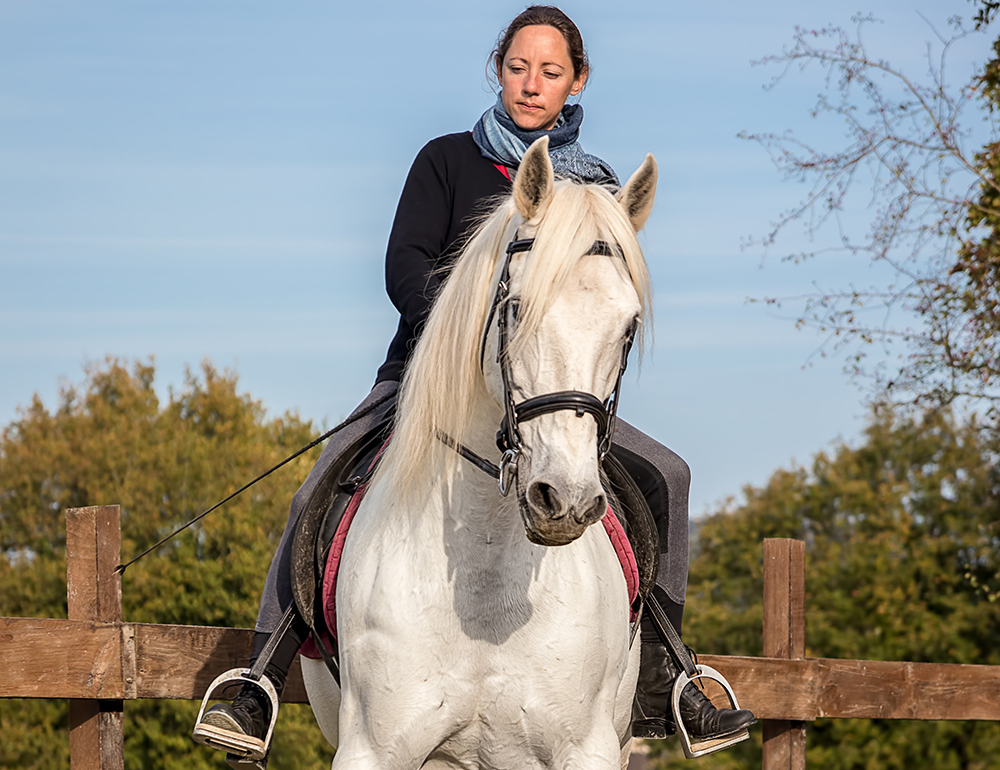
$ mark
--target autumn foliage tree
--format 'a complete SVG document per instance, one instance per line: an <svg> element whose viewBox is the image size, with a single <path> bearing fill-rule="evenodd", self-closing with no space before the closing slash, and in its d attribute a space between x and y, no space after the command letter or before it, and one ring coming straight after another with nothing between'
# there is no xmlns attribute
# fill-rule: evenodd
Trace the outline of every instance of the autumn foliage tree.
<svg viewBox="0 0 1000 770"><path fill-rule="evenodd" d="M973 422L958 422L945 410L904 418L882 409L874 413L861 446L817 454L810 467L778 470L762 488L747 487L740 502L732 501L700 523L694 543L684 637L697 648L717 654L760 655L762 611L761 540L767 536L805 539L807 551L807 656L1000 665L1000 497L999 444ZM237 391L236 377L206 366L163 402L155 391L153 366L109 361L91 369L83 386L66 388L54 410L35 400L0 435L0 615L66 617L64 508L113 502L123 505L123 554L134 554L310 440L313 427L290 414L269 420L258 403ZM130 621L252 626L266 569L284 523L286 503L314 460L303 456L288 473L279 473L129 569L123 583L124 615ZM829 770L894 770L919 766L941 770L986 770L1000 753L1000 725L974 722L937 723L869 720L821 720L809 725L809 764ZM126 764L131 767L218 768L220 757L190 741L195 703L166 701L128 701L126 705ZM68 766L66 702L0 700L0 767L62 768ZM327 765L331 756L306 707L283 708L270 767ZM760 730L753 730L751 742L698 760L703 769L734 770L760 764ZM654 760L659 768L688 767L675 741L654 743Z"/></svg>
<svg viewBox="0 0 1000 770"><path fill-rule="evenodd" d="M139 552L313 439L314 427L291 413L269 419L260 403L238 392L236 375L218 371L208 364L162 401L154 386L154 365L110 360L90 368L83 385L65 387L56 406L50 409L36 397L0 435L0 616L66 617L65 508L114 503L122 506L122 553L126 558ZM315 454L298 459L128 569L123 578L123 613L127 621L253 627L265 573L284 526L290 498L315 460ZM190 741L197 703L171 701L132 701L125 703L126 766L185 769L218 767L220 756ZM68 711L64 702L0 700L0 767L68 768ZM328 765L331 754L306 707L283 708L271 768Z"/></svg>

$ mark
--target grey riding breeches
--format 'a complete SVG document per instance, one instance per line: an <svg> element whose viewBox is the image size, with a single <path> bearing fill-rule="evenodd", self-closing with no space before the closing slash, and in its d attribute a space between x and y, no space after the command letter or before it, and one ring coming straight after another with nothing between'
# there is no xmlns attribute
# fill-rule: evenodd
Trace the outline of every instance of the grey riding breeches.
<svg viewBox="0 0 1000 770"><path fill-rule="evenodd" d="M676 606L670 617L678 625L685 598L688 570L688 496L690 473L688 466L678 455L619 418L616 425L612 451L634 478L649 503L659 530L661 555L656 583ZM374 426L385 413L394 406L398 382L380 382L352 414L362 412L381 399L388 397L387 401L332 436L306 480L293 497L287 523L267 575L255 628L259 632L269 633L274 630L284 612L293 602L290 574L293 538L300 515L323 473L354 441Z"/></svg>

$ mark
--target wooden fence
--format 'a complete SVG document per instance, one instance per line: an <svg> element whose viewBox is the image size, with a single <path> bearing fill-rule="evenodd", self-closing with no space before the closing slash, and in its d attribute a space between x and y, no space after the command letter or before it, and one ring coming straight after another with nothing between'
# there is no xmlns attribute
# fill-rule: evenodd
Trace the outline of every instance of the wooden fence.
<svg viewBox="0 0 1000 770"><path fill-rule="evenodd" d="M122 618L120 577L113 572L120 559L120 514L117 505L67 510L68 619L0 618L0 698L70 698L71 770L123 770L123 701L141 698L201 699L210 682L222 671L247 664L253 632L245 629L125 623ZM938 720L1000 720L1000 666L965 665L805 658L805 549L802 541L769 539L764 541L764 658L700 655L699 660L718 669L732 684L742 706L752 709L763 722L763 770L802 770L805 766L806 723L821 717ZM293 666L283 701L306 702L298 664Z"/></svg>

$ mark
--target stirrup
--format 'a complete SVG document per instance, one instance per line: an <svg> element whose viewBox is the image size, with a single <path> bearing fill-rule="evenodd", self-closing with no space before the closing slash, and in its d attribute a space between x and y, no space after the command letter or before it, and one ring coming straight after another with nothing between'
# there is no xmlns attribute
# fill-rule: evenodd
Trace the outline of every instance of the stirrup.
<svg viewBox="0 0 1000 770"><path fill-rule="evenodd" d="M261 759L251 759L247 757L227 752L226 759L227 764L235 770L266 770L267 766L268 757L266 756Z"/></svg>
<svg viewBox="0 0 1000 770"><path fill-rule="evenodd" d="M263 761L257 768L266 767L266 760L278 714L279 700L277 692L267 676L262 675L259 679L252 678L250 669L237 668L225 672L215 679L207 690L201 705L193 732L193 736L196 741L212 748L227 751L241 766L249 768L251 764ZM202 724L202 720L212 694L224 684L244 684L248 683L260 688L268 698L271 706L270 723L263 740L249 735L239 736L211 725Z"/></svg>
<svg viewBox="0 0 1000 770"><path fill-rule="evenodd" d="M698 757L728 748L749 738L749 729L745 728L723 735L692 740L684 724L680 711L680 698L684 687L698 679L712 680L720 684L726 693L732 709L736 710L740 708L733 690L727 680L715 668L702 664L696 664L696 674L690 675L683 671L679 673L673 687L671 705L678 736L680 738L685 756L690 759Z"/></svg>

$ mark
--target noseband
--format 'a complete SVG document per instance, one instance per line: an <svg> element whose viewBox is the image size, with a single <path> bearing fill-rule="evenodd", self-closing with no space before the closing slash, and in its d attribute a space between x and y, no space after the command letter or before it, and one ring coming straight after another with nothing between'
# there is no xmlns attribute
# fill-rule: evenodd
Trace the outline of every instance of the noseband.
<svg viewBox="0 0 1000 770"><path fill-rule="evenodd" d="M498 467L447 437L441 438L475 465L496 478L501 495L506 496L509 491L523 447L519 425L536 417L556 411L571 410L579 417L589 414L593 416L597 424L599 462L610 449L615 426L620 388L637 327L635 322L630 328L623 345L619 369L614 388L608 399L602 401L591 393L572 390L555 392L533 397L515 404L511 384L510 360L508 351L509 335L508 312L506 306L510 289L510 264L514 254L531 251L535 239L518 239L514 238L507 246L505 257L493 302L487 320L481 345L480 364L483 369L486 344L494 316L497 317L498 337L496 362L500 365L505 413L495 440L503 458ZM598 239L585 254L623 257L620 248Z"/></svg>

